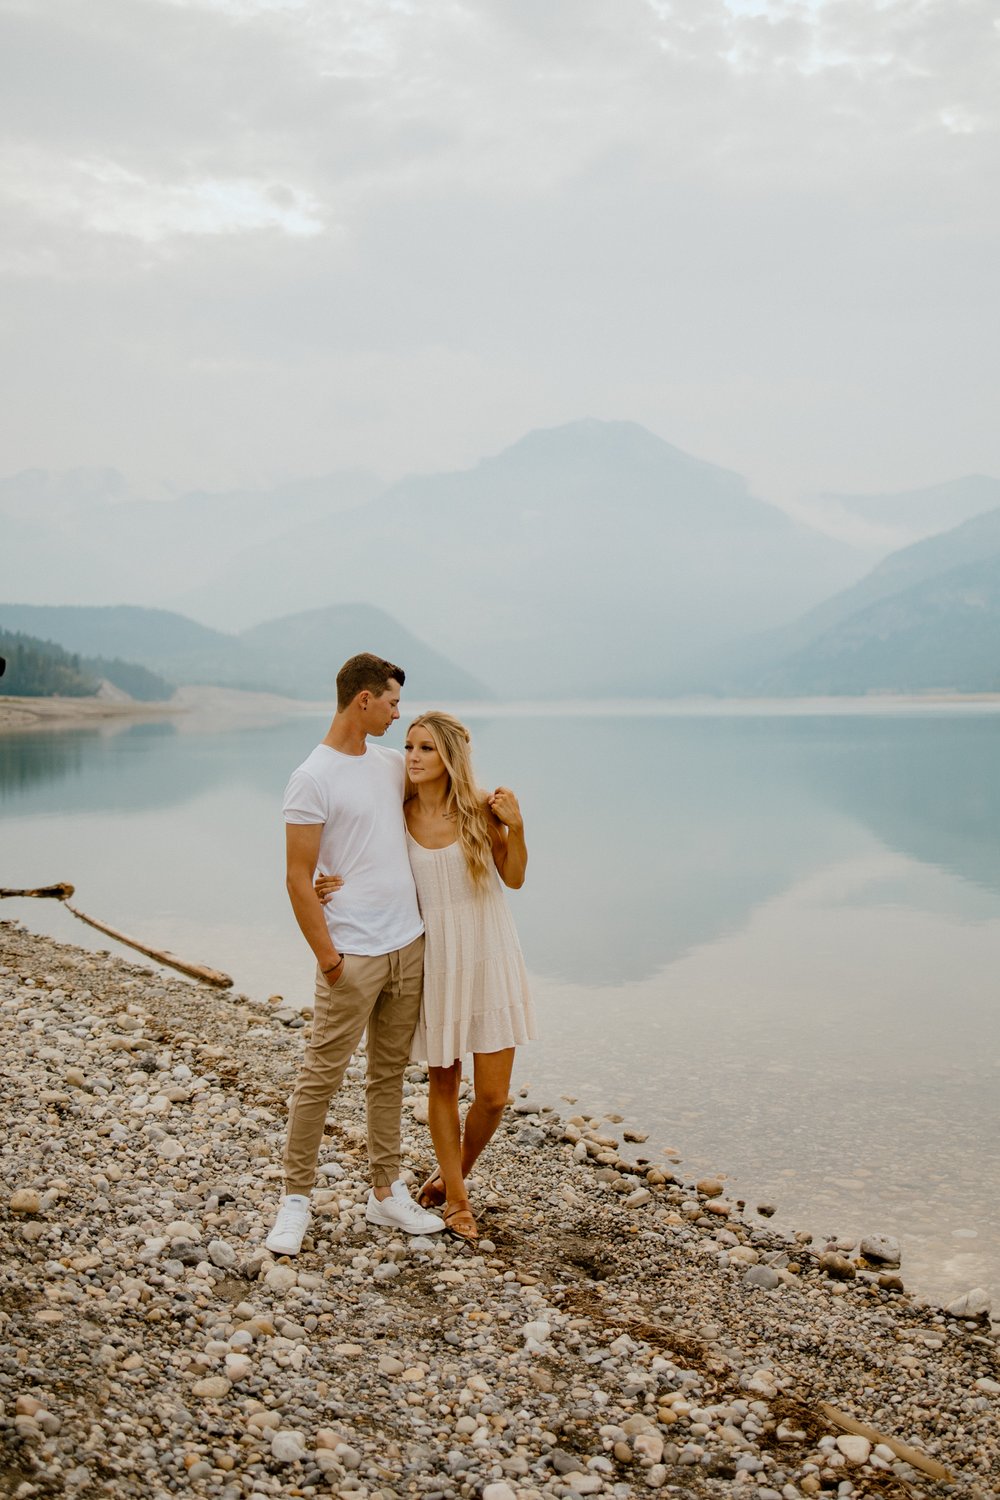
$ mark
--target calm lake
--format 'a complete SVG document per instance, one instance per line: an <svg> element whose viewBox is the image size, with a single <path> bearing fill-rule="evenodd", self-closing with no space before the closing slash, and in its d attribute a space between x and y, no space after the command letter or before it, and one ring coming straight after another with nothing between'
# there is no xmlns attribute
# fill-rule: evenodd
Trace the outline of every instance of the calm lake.
<svg viewBox="0 0 1000 1500"><path fill-rule="evenodd" d="M567 706L538 711L469 710L480 780L513 785L523 803L530 854L528 883L511 897L534 985L545 1039L521 1053L515 1081L544 1103L620 1115L650 1133L644 1155L676 1147L686 1179L713 1170L727 1175L729 1194L778 1205L776 1223L821 1234L891 1233L901 1238L906 1285L944 1301L977 1284L1000 1295L1000 716L990 704L880 708ZM284 897L281 796L288 774L326 730L329 715L305 713L249 727L178 719L122 728L0 736L0 885L25 887L69 879L82 910L152 944L227 971L246 994L309 1003L312 964ZM115 946L54 903L5 900L0 915L91 949Z"/></svg>

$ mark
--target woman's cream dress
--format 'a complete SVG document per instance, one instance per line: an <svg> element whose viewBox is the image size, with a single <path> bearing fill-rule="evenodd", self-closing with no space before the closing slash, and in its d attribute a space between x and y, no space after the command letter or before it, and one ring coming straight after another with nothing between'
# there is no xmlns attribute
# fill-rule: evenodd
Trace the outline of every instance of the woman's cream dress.
<svg viewBox="0 0 1000 1500"><path fill-rule="evenodd" d="M411 1059L446 1068L469 1053L491 1053L518 1045L536 1038L534 1009L519 941L499 876L494 869L484 888L474 886L459 842L440 849L426 849L407 834L407 845L425 931L423 1004L411 1049Z"/></svg>

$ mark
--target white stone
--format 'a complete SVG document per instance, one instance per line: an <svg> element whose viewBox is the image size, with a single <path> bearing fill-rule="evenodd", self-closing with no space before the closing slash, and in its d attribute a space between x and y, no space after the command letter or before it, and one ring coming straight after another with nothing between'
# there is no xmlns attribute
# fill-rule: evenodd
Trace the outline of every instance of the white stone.
<svg viewBox="0 0 1000 1500"><path fill-rule="evenodd" d="M780 1277L774 1269L767 1266L756 1264L749 1267L744 1276L744 1284L750 1286L757 1286L767 1290L772 1290L780 1285ZM751 1385L751 1389L758 1390L759 1386Z"/></svg>
<svg viewBox="0 0 1000 1500"><path fill-rule="evenodd" d="M614 1339L608 1346L612 1354L616 1356L622 1356L632 1353L638 1347L628 1334L621 1334Z"/></svg>
<svg viewBox="0 0 1000 1500"><path fill-rule="evenodd" d="M987 1316L991 1310L992 1302L991 1295L982 1288L973 1288L950 1304L945 1309L949 1316L960 1318L976 1319Z"/></svg>
<svg viewBox="0 0 1000 1500"><path fill-rule="evenodd" d="M549 1323L543 1320L536 1320L526 1323L521 1330L522 1335L526 1341L532 1341L540 1344L548 1340L551 1332L551 1327Z"/></svg>
<svg viewBox="0 0 1000 1500"><path fill-rule="evenodd" d="M279 1265L271 1265L264 1278L264 1284L276 1291L286 1291L297 1284L297 1274L291 1267Z"/></svg>
<svg viewBox="0 0 1000 1500"><path fill-rule="evenodd" d="M983 1377L975 1380L975 1388L979 1391L991 1395L996 1395L1000 1394L1000 1383L988 1377Z"/></svg>
<svg viewBox="0 0 1000 1500"><path fill-rule="evenodd" d="M184 1220L176 1220L168 1224L163 1230L163 1234L170 1241L177 1241L195 1242L201 1239L201 1232L194 1223Z"/></svg>
<svg viewBox="0 0 1000 1500"><path fill-rule="evenodd" d="M651 1464L658 1464L662 1458L664 1446L663 1438L657 1433L653 1432L639 1433L633 1440L633 1448L636 1456L649 1460Z"/></svg>
<svg viewBox="0 0 1000 1500"><path fill-rule="evenodd" d="M482 1492L482 1500L517 1500L516 1493L506 1482L497 1482L486 1485Z"/></svg>
<svg viewBox="0 0 1000 1500"><path fill-rule="evenodd" d="M225 1358L225 1367L227 1378L235 1384L245 1380L254 1370L254 1361L246 1355L238 1353L230 1353Z"/></svg>
<svg viewBox="0 0 1000 1500"><path fill-rule="evenodd" d="M843 1455L849 1465L858 1466L867 1462L872 1450L872 1445L868 1439L859 1435L847 1434L836 1437L836 1446Z"/></svg>
<svg viewBox="0 0 1000 1500"><path fill-rule="evenodd" d="M208 1259L214 1266L225 1269L231 1269L237 1265L237 1253L229 1244L222 1240L217 1239L209 1242L207 1250Z"/></svg>
<svg viewBox="0 0 1000 1500"><path fill-rule="evenodd" d="M624 1204L625 1208L633 1209L642 1206L652 1201L652 1194L648 1189L639 1187L625 1197Z"/></svg>
<svg viewBox="0 0 1000 1500"><path fill-rule="evenodd" d="M278 1412L267 1410L253 1412L248 1419L248 1429L258 1435L265 1430L278 1430L281 1425L281 1416Z"/></svg>
<svg viewBox="0 0 1000 1500"><path fill-rule="evenodd" d="M901 1265L901 1254L899 1242L896 1238L887 1235L876 1234L863 1237L860 1246L861 1254L867 1259L895 1267Z"/></svg>
<svg viewBox="0 0 1000 1500"><path fill-rule="evenodd" d="M298 1432L286 1429L275 1432L271 1440L271 1455L276 1462L291 1463L299 1461L305 1456L306 1444L304 1437Z"/></svg>
<svg viewBox="0 0 1000 1500"><path fill-rule="evenodd" d="M41 1207L41 1195L33 1189L19 1189L14 1191L9 1200L9 1210L15 1214L37 1214Z"/></svg>
<svg viewBox="0 0 1000 1500"><path fill-rule="evenodd" d="M193 1395L215 1399L220 1399L229 1393L231 1386L230 1380L222 1376L210 1376L195 1383L192 1388Z"/></svg>

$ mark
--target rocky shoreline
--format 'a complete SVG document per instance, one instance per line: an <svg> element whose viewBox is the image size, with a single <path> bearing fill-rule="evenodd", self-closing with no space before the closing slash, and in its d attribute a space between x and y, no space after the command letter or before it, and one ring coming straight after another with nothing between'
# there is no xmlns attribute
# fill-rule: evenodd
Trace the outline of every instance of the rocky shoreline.
<svg viewBox="0 0 1000 1500"><path fill-rule="evenodd" d="M518 1099L481 1165L474 1199L485 1237L475 1249L443 1237L408 1239L364 1224L363 1068L356 1064L331 1111L312 1235L296 1262L276 1261L262 1247L279 1187L285 1104L303 1038L291 1015L0 924L0 1006L3 1016L0 1232L0 1497L330 1496L500 1500L649 1494L750 1497L963 1495L983 1500L1000 1493L1000 1349L983 1299L952 1315L907 1295L886 1240L824 1246L774 1232L764 1211L727 1201L718 1182L687 1183L680 1168L643 1162L618 1140L608 1120L564 1119L530 1099ZM424 1072L414 1067L408 1080L403 1149L415 1173L428 1164Z"/></svg>

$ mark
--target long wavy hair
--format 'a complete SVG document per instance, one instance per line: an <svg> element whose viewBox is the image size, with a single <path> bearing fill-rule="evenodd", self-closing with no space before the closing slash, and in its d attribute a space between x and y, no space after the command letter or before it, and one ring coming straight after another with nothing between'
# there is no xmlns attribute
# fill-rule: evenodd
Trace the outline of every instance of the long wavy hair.
<svg viewBox="0 0 1000 1500"><path fill-rule="evenodd" d="M427 731L443 761L449 778L445 807L456 823L458 838L474 886L483 887L491 877L494 865L484 794L477 785L473 772L470 748L471 738L469 731L456 717L444 711L432 710L420 715L412 721L407 732L407 737L419 726ZM407 774L405 786L406 799L416 794Z"/></svg>

